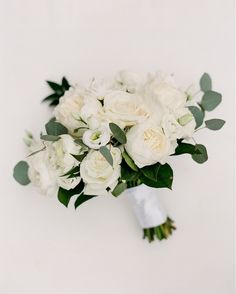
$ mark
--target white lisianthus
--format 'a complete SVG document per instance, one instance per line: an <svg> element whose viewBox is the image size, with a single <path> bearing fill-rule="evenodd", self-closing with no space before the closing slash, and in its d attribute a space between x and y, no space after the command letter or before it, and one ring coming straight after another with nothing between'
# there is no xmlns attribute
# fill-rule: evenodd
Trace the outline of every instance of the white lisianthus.
<svg viewBox="0 0 236 294"><path fill-rule="evenodd" d="M148 121L137 125L131 128L127 133L127 142L125 146L126 150L131 157L139 168L159 162L162 164L166 163L168 156L174 152L176 146L176 142L172 142L164 133L162 129L156 122L157 121L149 120Z"/></svg>
<svg viewBox="0 0 236 294"><path fill-rule="evenodd" d="M79 86L75 86L77 87L72 87L65 93L63 97L61 97L59 103L56 107L54 111L55 116L57 120L70 130L70 132L74 132L75 129L85 126L83 122L87 123L88 119L94 116L98 116L102 109L101 103L97 100L94 96L86 94L86 90Z"/></svg>
<svg viewBox="0 0 236 294"><path fill-rule="evenodd" d="M110 132L108 128L104 126L93 130L88 130L84 132L83 137L83 143L92 149L98 149L102 146L103 146L107 145L110 140Z"/></svg>
<svg viewBox="0 0 236 294"><path fill-rule="evenodd" d="M81 148L80 146L75 144L73 138L69 135L61 135L59 140L53 143L47 143L47 147L49 154L49 159L50 167L54 170L56 177L57 182L59 186L67 190L75 188L79 184L81 177L69 178L62 176L74 167L78 165L79 163L71 154L77 155L80 154Z"/></svg>
<svg viewBox="0 0 236 294"><path fill-rule="evenodd" d="M147 107L144 103L142 97L135 94L132 94L122 91L117 90L105 96L104 101L104 109L105 115L107 119L118 124L120 127L130 126L134 125L145 120L149 117L149 113Z"/></svg>
<svg viewBox="0 0 236 294"><path fill-rule="evenodd" d="M40 142L32 141L29 149L29 153L38 152L33 155L28 157L27 160L29 167L29 169L28 174L31 181L34 185L40 189L41 193L47 196L51 196L56 194L58 189L58 185L56 177L54 170L50 167L49 159L49 155L48 151L45 146Z"/></svg>
<svg viewBox="0 0 236 294"><path fill-rule="evenodd" d="M138 91L143 82L141 78L138 74L135 73L130 71L129 71L124 70L120 71L116 74L115 81L117 85L118 88L122 90L127 91L130 93L134 93Z"/></svg>
<svg viewBox="0 0 236 294"><path fill-rule="evenodd" d="M120 149L115 147L111 147L110 151L113 158L113 166L111 166L99 151L90 150L88 154L81 163L80 168L80 173L82 178L86 185L85 186L84 193L90 195L103 195L107 194L107 188L113 189L116 185L120 176L120 169L121 169L120 165L122 158Z"/></svg>

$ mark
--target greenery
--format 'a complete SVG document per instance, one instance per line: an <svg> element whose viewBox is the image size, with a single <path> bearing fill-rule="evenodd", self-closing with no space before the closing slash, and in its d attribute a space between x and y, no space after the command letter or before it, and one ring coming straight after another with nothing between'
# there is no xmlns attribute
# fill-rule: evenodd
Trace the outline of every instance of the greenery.
<svg viewBox="0 0 236 294"><path fill-rule="evenodd" d="M201 78L200 81L200 87L201 91L206 92L212 90L212 81L210 75L208 73L204 73Z"/></svg>
<svg viewBox="0 0 236 294"><path fill-rule="evenodd" d="M168 217L165 223L156 227L143 229L143 239L147 238L149 242L151 242L155 240L155 238L161 241L161 240L166 239L174 232L172 231L177 229L176 228L174 225L174 224L173 220Z"/></svg>
<svg viewBox="0 0 236 294"><path fill-rule="evenodd" d="M213 119L205 121L205 124L208 129L213 130L218 130L222 128L224 126L225 122L224 120L218 119Z"/></svg>
<svg viewBox="0 0 236 294"><path fill-rule="evenodd" d="M222 95L220 93L213 91L209 91L205 92L202 98L201 105L205 111L211 111L213 110L221 103L222 99Z"/></svg>
<svg viewBox="0 0 236 294"><path fill-rule="evenodd" d="M24 161L19 161L15 166L13 172L13 176L16 181L22 185L28 185L30 182L30 180L28 176L28 171L29 167L28 163Z"/></svg>
<svg viewBox="0 0 236 294"><path fill-rule="evenodd" d="M113 166L113 158L110 151L106 146L101 146L99 150L100 152L110 165Z"/></svg>
<svg viewBox="0 0 236 294"><path fill-rule="evenodd" d="M121 182L117 184L117 185L112 192L112 195L116 197L118 196L127 189L127 183L125 182Z"/></svg>
<svg viewBox="0 0 236 294"><path fill-rule="evenodd" d="M50 107L51 106L55 106L59 104L60 97L62 97L66 91L70 88L70 84L69 83L65 77L63 77L61 83L61 84L56 83L51 81L46 81L49 86L53 91L53 93L48 96L42 100L44 101L42 102L49 102Z"/></svg>
<svg viewBox="0 0 236 294"><path fill-rule="evenodd" d="M60 187L58 193L58 199L61 203L67 207L68 207L68 205L72 196L81 194L84 188L84 184L82 180L81 180L79 184L73 189L67 190Z"/></svg>
<svg viewBox="0 0 236 294"><path fill-rule="evenodd" d="M58 136L65 134L69 133L68 132L67 128L62 125L61 123L57 122L54 120L50 120L45 126L45 127L47 134L47 135Z"/></svg>
<svg viewBox="0 0 236 294"><path fill-rule="evenodd" d="M110 123L109 126L112 133L114 137L119 143L124 144L128 141L127 140L126 136L124 132L119 126L114 123Z"/></svg>
<svg viewBox="0 0 236 294"><path fill-rule="evenodd" d="M196 122L196 128L200 127L202 125L204 118L205 115L203 110L200 108L196 106L190 106L188 107L190 111L194 117L194 118Z"/></svg>
<svg viewBox="0 0 236 294"><path fill-rule="evenodd" d="M79 206L86 201L87 201L97 196L93 195L86 195L82 193L83 194L79 195L74 204L75 209Z"/></svg>

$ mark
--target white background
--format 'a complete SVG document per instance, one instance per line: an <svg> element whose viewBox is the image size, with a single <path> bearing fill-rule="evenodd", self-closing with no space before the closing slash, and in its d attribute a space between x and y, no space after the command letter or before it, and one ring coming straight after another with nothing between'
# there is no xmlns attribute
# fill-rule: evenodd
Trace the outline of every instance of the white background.
<svg viewBox="0 0 236 294"><path fill-rule="evenodd" d="M234 190L234 105L235 96L233 84L234 79L233 0L182 0L176 1L164 0L105 0L101 1L51 0L1 0L0 15L0 125L1 129L0 160L0 294L93 294L144 294L148 293L179 294L234 294L234 243L233 226ZM195 164L188 156L174 158L172 163L175 174L173 191L158 190L170 216L175 219L178 229L168 241L149 244L141 239L142 235L126 197L93 199L74 212L73 206L66 210L55 198L49 199L41 196L33 187L22 187L12 180L12 169L15 163L25 157L25 149L22 140L26 128L38 134L51 114L46 105L39 103L49 92L44 79L59 80L65 74L71 82L86 81L89 77L113 74L118 69L129 69L142 73L159 70L175 73L178 81L184 86L197 82L204 71L211 73L214 83L214 89L223 93L223 103L209 117L221 117L228 122L220 132L202 131L196 136L197 141L207 145L210 160L204 165Z"/></svg>

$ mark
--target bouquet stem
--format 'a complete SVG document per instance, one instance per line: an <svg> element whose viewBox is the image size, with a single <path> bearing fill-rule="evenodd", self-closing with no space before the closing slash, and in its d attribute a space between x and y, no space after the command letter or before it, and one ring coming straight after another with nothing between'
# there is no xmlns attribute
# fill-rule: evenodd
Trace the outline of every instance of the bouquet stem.
<svg viewBox="0 0 236 294"><path fill-rule="evenodd" d="M176 228L174 225L174 221L168 217L167 218L166 222L156 227L148 228L143 229L143 239L147 238L149 242L151 242L155 240L156 237L159 241L160 240L166 239L172 234L173 230L176 230Z"/></svg>

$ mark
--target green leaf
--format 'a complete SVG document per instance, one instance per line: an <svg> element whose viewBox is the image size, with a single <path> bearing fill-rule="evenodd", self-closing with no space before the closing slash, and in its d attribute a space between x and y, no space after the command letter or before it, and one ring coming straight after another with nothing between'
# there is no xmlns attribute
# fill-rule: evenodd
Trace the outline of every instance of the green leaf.
<svg viewBox="0 0 236 294"><path fill-rule="evenodd" d="M202 98L201 104L204 109L204 110L208 111L212 111L213 110L221 103L222 99L222 95L220 93L213 91L207 91L209 92L205 92Z"/></svg>
<svg viewBox="0 0 236 294"><path fill-rule="evenodd" d="M82 153L84 154L77 155L71 154L74 158L80 162L87 156L87 153Z"/></svg>
<svg viewBox="0 0 236 294"><path fill-rule="evenodd" d="M202 125L204 118L204 112L199 108L195 106L190 106L188 107L190 111L194 117L196 124L196 129Z"/></svg>
<svg viewBox="0 0 236 294"><path fill-rule="evenodd" d="M130 181L134 181L138 179L139 173L140 172L135 171L129 167L127 163L123 160L121 164L121 179L123 180Z"/></svg>
<svg viewBox="0 0 236 294"><path fill-rule="evenodd" d="M137 171L138 171L138 168L132 159L125 150L122 154L122 158L123 157L125 161L132 170Z"/></svg>
<svg viewBox="0 0 236 294"><path fill-rule="evenodd" d="M115 138L119 143L124 144L128 141L127 140L126 136L124 132L119 126L114 123L109 123L109 126L112 133Z"/></svg>
<svg viewBox="0 0 236 294"><path fill-rule="evenodd" d="M67 128L65 127L60 123L53 120L50 120L45 126L47 134L49 135L58 136L65 134L69 133L68 132Z"/></svg>
<svg viewBox="0 0 236 294"><path fill-rule="evenodd" d="M167 188L171 189L173 180L173 173L172 168L167 164L163 164L165 165L160 165L160 167L158 171L156 180L154 181L147 177L142 173L141 172L140 178L142 182L148 186L154 187L157 188Z"/></svg>
<svg viewBox="0 0 236 294"><path fill-rule="evenodd" d="M82 147L87 149L89 147L83 143L82 139L75 139L74 142Z"/></svg>
<svg viewBox="0 0 236 294"><path fill-rule="evenodd" d="M49 141L54 142L59 140L61 138L59 136L47 135L41 135L40 138L45 141Z"/></svg>
<svg viewBox="0 0 236 294"><path fill-rule="evenodd" d="M148 166L143 167L141 170L141 171L144 175L146 177L154 181L158 180L157 179L158 173L161 166L161 164L160 163L156 163L156 164Z"/></svg>
<svg viewBox="0 0 236 294"><path fill-rule="evenodd" d="M28 176L28 171L29 167L28 163L24 161L19 161L14 168L13 175L14 179L19 183L22 185L26 185L30 183L30 180Z"/></svg>
<svg viewBox="0 0 236 294"><path fill-rule="evenodd" d="M55 91L58 95L62 95L64 93L63 88L60 84L50 81L46 81L48 85L49 85L51 89Z"/></svg>
<svg viewBox="0 0 236 294"><path fill-rule="evenodd" d="M123 182L118 183L117 185L112 192L112 195L116 197L118 196L127 189L127 183Z"/></svg>
<svg viewBox="0 0 236 294"><path fill-rule="evenodd" d="M67 172L60 177L68 176L72 174L78 173L80 170L79 166L76 166L72 168Z"/></svg>
<svg viewBox="0 0 236 294"><path fill-rule="evenodd" d="M218 130L222 128L224 126L225 122L224 120L218 119L213 119L205 121L205 124L208 129L213 130Z"/></svg>
<svg viewBox="0 0 236 294"><path fill-rule="evenodd" d="M60 96L59 98L58 94L54 93L50 95L43 99L42 102L50 101L50 100L54 101L59 100Z"/></svg>
<svg viewBox="0 0 236 294"><path fill-rule="evenodd" d="M204 73L201 78L200 81L200 85L201 91L206 92L212 90L212 81L210 75L206 73Z"/></svg>
<svg viewBox="0 0 236 294"><path fill-rule="evenodd" d="M110 165L113 166L113 158L111 154L109 149L105 146L101 146L99 150L100 152Z"/></svg>
<svg viewBox="0 0 236 294"><path fill-rule="evenodd" d="M178 145L176 149L175 148L175 153L172 155L192 154L190 155L194 154L198 154L202 153L195 147L197 146L187 143L178 142Z"/></svg>
<svg viewBox="0 0 236 294"><path fill-rule="evenodd" d="M79 206L86 201L87 201L97 196L93 195L86 195L82 193L76 200L74 205L75 207L75 209Z"/></svg>
<svg viewBox="0 0 236 294"><path fill-rule="evenodd" d="M208 160L208 156L207 151L205 146L201 144L197 144L195 147L197 151L198 149L198 153L193 154L192 156L193 160L200 164L201 164L207 161Z"/></svg>
<svg viewBox="0 0 236 294"><path fill-rule="evenodd" d="M61 203L67 207L68 207L68 205L72 196L77 195L78 195L82 192L84 188L84 184L82 180L74 189L67 190L60 187L58 193L58 199Z"/></svg>
<svg viewBox="0 0 236 294"><path fill-rule="evenodd" d="M63 77L62 80L62 85L65 90L68 90L70 87L70 85L65 77Z"/></svg>

